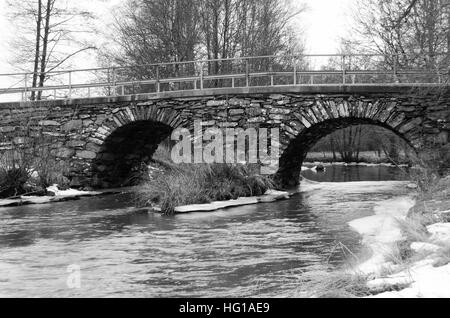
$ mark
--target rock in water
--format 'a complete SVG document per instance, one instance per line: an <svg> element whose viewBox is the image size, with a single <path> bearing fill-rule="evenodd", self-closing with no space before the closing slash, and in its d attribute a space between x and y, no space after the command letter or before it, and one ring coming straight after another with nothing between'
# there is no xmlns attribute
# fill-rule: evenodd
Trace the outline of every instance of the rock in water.
<svg viewBox="0 0 450 318"><path fill-rule="evenodd" d="M324 165L320 164L315 168L316 171L321 172L325 172L326 169Z"/></svg>

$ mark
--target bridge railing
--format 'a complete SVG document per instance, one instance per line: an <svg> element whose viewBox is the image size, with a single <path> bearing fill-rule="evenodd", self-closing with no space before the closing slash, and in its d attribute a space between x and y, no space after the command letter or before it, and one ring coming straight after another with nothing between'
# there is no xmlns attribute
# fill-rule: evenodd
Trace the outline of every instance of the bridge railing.
<svg viewBox="0 0 450 318"><path fill-rule="evenodd" d="M353 85L370 84L375 85L420 84L434 84L448 82L448 55L430 57L418 56L416 61L403 61L400 55L391 55L361 54L351 55L329 54L321 55L261 56L165 63L117 67L54 71L45 73L45 84L41 87L33 83L33 78L42 75L30 73L0 74L0 101L18 101L84 98L107 96L121 96L146 93L156 93L168 91L195 90L214 88L227 88L287 85L303 86L308 85Z"/></svg>

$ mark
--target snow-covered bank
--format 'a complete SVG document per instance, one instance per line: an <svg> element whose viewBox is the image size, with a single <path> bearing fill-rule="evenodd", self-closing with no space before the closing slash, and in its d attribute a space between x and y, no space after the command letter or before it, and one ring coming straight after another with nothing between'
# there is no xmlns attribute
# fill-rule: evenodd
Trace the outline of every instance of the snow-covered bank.
<svg viewBox="0 0 450 318"><path fill-rule="evenodd" d="M416 256L417 260L403 266L403 269L394 274L368 282L368 286L372 288L384 288L401 283L407 288L397 291L384 292L373 297L380 298L450 298L450 223L437 223L427 227L427 230L430 234L429 243L423 242L414 242L410 245Z"/></svg>
<svg viewBox="0 0 450 318"><path fill-rule="evenodd" d="M377 275L387 268L394 266L392 256L394 254L397 242L401 241L403 237L398 220L402 220L406 219L409 210L414 206L415 202L413 198L409 197L402 197L384 201L375 207L375 215L350 222L349 225L363 237L363 244L371 250L372 256L357 267L357 271L363 274L373 274Z"/></svg>
<svg viewBox="0 0 450 318"><path fill-rule="evenodd" d="M353 271L358 276L362 275L369 278L367 285L377 298L450 298L450 223L444 223L449 204L450 197L440 200L440 208L429 211L425 214L415 215L413 211L417 208L412 197L401 197L383 202L375 208L375 215L350 222L350 226L363 236L363 244L371 250L371 257L358 265ZM418 221L413 218L419 216L419 224L425 223L430 224L429 220L443 220L422 228L417 226ZM416 235L406 234L411 230L418 231ZM427 201L418 201L426 205ZM435 202L432 194L431 202ZM407 257L401 255L406 252ZM397 244L401 242L401 247ZM408 230L408 226L412 228Z"/></svg>

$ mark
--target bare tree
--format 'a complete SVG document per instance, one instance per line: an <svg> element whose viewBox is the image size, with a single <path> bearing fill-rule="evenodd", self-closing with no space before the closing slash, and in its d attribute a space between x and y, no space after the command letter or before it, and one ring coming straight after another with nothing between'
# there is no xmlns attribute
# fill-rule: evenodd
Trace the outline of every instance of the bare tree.
<svg viewBox="0 0 450 318"><path fill-rule="evenodd" d="M199 17L197 0L129 0L116 14L112 38L118 50L110 52L100 51L102 61L108 64L112 63L118 65L141 65L165 62L182 62L194 59L199 41ZM139 67L127 75L136 78L155 75L155 70Z"/></svg>
<svg viewBox="0 0 450 318"><path fill-rule="evenodd" d="M58 69L81 52L96 48L84 41L80 41L77 35L92 31L87 26L89 20L94 17L91 13L75 7L66 0L26 0L18 2L9 0L8 4L10 20L15 27L19 35L12 43L15 57L12 63L19 68L26 71L33 69L32 88L43 87L45 82L49 78L48 73ZM41 100L42 92L33 90L31 94L31 100Z"/></svg>

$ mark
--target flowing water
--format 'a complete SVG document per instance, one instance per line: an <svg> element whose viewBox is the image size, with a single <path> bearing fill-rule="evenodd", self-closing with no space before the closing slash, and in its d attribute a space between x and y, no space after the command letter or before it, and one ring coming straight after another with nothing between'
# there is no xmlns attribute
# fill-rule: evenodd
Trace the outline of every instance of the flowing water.
<svg viewBox="0 0 450 318"><path fill-rule="evenodd" d="M359 236L349 228L348 221L371 215L375 204L405 192L405 182L379 180L402 180L402 174L385 167L367 167L356 173L357 166L348 169L350 177L342 178L342 170L334 180L332 169L342 169L342 167L327 167L328 175L304 171L308 178L320 181L347 181L374 180L378 181L326 183L315 184L305 181L301 193L286 201L242 207L211 213L197 213L168 217L140 212L133 208L130 196L126 194L82 199L78 201L0 209L0 296L39 297L257 297L300 296L309 285L306 278L338 268L345 262L349 255L336 248L341 243L356 253L361 249ZM80 286L69 284L76 273L80 279Z"/></svg>

